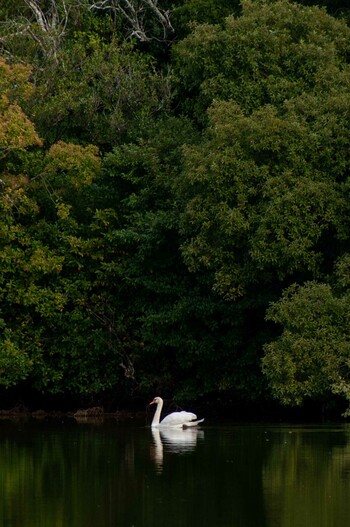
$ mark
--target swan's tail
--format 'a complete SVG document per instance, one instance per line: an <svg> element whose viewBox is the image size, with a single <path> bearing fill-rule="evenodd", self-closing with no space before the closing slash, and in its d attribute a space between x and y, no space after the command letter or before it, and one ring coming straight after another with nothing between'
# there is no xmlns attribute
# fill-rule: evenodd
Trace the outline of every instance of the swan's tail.
<svg viewBox="0 0 350 527"><path fill-rule="evenodd" d="M202 418L202 419L194 421L190 421L186 423L183 424L184 429L185 428L197 426L199 424L204 421L204 418Z"/></svg>

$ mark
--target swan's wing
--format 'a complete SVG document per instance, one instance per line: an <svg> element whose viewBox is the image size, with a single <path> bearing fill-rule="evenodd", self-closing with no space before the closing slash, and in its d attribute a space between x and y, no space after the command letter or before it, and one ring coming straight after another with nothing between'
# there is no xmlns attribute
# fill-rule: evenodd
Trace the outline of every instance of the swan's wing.
<svg viewBox="0 0 350 527"><path fill-rule="evenodd" d="M181 412L174 412L168 415L162 420L160 424L163 425L171 426L182 425L190 422L198 418L197 417L194 413L183 411L179 411Z"/></svg>

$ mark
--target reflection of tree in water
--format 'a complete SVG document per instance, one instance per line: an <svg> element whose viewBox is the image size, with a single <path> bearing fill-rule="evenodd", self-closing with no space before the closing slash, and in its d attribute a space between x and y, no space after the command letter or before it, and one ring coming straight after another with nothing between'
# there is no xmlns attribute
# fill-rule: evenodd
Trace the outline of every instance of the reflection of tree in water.
<svg viewBox="0 0 350 527"><path fill-rule="evenodd" d="M218 434L217 442L210 442L210 450L207 455L211 458L207 471L207 477L211 484L212 503L206 505L212 507L211 517L219 516L216 525L239 527L266 527L264 510L261 468L263 466L267 447L263 431L260 427L238 426Z"/></svg>
<svg viewBox="0 0 350 527"><path fill-rule="evenodd" d="M150 491L149 508L153 507L153 515L157 514L158 524L177 527L193 525L224 527L265 527L262 479L262 470L267 445L262 430L255 427L210 428L206 426L203 430L204 434L203 440L198 440L195 448L179 455L173 455L172 449L181 449L179 445L162 444L164 458L161 472L152 483L153 487ZM162 501L152 505L155 496L160 496Z"/></svg>
<svg viewBox="0 0 350 527"><path fill-rule="evenodd" d="M341 526L347 524L350 512L350 447L349 443L350 433L350 426L342 426L338 428L287 428L282 432L270 432L271 438L271 450L263 471L263 480L266 512L270 527L296 525L300 527L318 527Z"/></svg>
<svg viewBox="0 0 350 527"><path fill-rule="evenodd" d="M114 422L101 425L66 423L19 423L5 424L0 421L0 492L3 500L0 509L0 525L16 527L50 527L54 525L66 525L70 527L102 527L114 525L185 527L192 525L223 527L295 527L342 527L347 524L350 510L350 449L349 445L350 427L312 429L248 426L205 428L195 431L195 436L183 434L175 437L172 431L158 431L157 438L148 427L120 426Z"/></svg>
<svg viewBox="0 0 350 527"><path fill-rule="evenodd" d="M70 527L95 527L109 524L106 518L116 516L115 507L121 503L124 511L132 511L134 496L128 494L132 488L136 491L142 464L137 458L137 451L142 456L142 450L139 445L135 446L138 440L138 434L127 435L133 440L127 440L125 436L127 432L122 429L115 433L106 427L63 425L48 426L43 422L41 433L39 424L32 428L30 424L20 426L13 424L5 430L1 428L0 457L1 470L0 479L0 490L3 505L0 509L0 526L9 523L14 527L47 527L53 525L66 525Z"/></svg>
<svg viewBox="0 0 350 527"><path fill-rule="evenodd" d="M0 459L1 466L0 487L3 503L0 513L0 525L10 523L14 527L47 527L53 525L66 525L70 527L103 527L111 524L178 527L199 524L220 527L256 527L258 518L259 527L264 526L261 473L264 452L253 433L238 429L228 435L221 431L199 431L196 438L189 435L176 438L163 435L162 442L164 461L161 474L154 470L154 464L150 458L150 447L156 447L150 428L134 427L79 425L75 423L50 426L44 423L35 423L35 428L29 424L1 426ZM254 508L250 505L254 495Z"/></svg>

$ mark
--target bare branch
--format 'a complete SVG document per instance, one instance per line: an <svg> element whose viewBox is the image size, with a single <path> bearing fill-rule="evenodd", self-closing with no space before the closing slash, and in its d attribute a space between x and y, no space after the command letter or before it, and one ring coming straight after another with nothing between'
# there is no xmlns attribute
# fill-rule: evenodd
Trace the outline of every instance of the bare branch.
<svg viewBox="0 0 350 527"><path fill-rule="evenodd" d="M168 29L172 31L173 32L174 30L170 21L170 15L169 11L161 11L157 6L157 1L149 0L144 0L144 1L150 8L154 13L156 16L160 21L163 27Z"/></svg>
<svg viewBox="0 0 350 527"><path fill-rule="evenodd" d="M38 5L36 0L24 0L27 5L31 10L34 15L37 22L40 28L43 32L47 32L49 28L49 25L47 20L42 10L39 5Z"/></svg>
<svg viewBox="0 0 350 527"><path fill-rule="evenodd" d="M6 47L6 42L10 42L19 36L27 36L36 42L46 58L53 58L58 64L58 53L62 40L66 34L66 30L69 19L69 10L65 0L51 0L50 8L46 10L42 9L40 0L24 0L32 16L24 17L19 17L16 19L7 21L2 24L2 29L7 32L0 37L0 42ZM59 6L63 15L60 14Z"/></svg>
<svg viewBox="0 0 350 527"><path fill-rule="evenodd" d="M103 0L97 1L85 0L88 4L88 10L109 10L120 14L128 23L130 29L129 36L135 36L138 40L146 42L157 38L148 34L145 21L145 14L147 10L153 14L157 19L163 31L163 40L167 39L169 33L173 34L174 30L170 18L170 12L159 7L157 0Z"/></svg>
<svg viewBox="0 0 350 527"><path fill-rule="evenodd" d="M49 7L45 9L43 0L24 0L28 10L28 15L0 22L0 44L4 52L11 54L11 43L19 37L28 37L36 43L45 57L58 63L60 59L59 51L66 34L69 21L69 7L68 0L52 0L48 2ZM127 29L127 36L136 38L139 42L148 42L154 40L159 40L163 41L172 40L174 36L174 31L171 21L170 12L161 8L157 0L74 0L75 6L92 11L97 10L108 10L113 14L122 18ZM150 16L154 18L158 26L157 34L152 33L148 23ZM159 28L163 34L159 37Z"/></svg>
<svg viewBox="0 0 350 527"><path fill-rule="evenodd" d="M0 43L3 43L16 37L19 36L27 34L30 28L30 23L22 24L19 22L16 24L11 23L11 27L8 23L7 25L8 29L6 34L0 37ZM4 26L5 24L3 24L3 28Z"/></svg>

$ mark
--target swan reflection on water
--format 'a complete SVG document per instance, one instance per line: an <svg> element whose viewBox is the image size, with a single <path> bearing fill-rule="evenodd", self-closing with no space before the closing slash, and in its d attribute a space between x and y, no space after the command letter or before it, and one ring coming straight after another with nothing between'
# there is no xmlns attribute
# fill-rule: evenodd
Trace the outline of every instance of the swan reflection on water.
<svg viewBox="0 0 350 527"><path fill-rule="evenodd" d="M163 466L163 456L164 452L180 454L187 453L194 451L196 447L198 439L203 441L204 437L204 431L197 428L184 428L186 429L178 428L156 429L152 428L153 446L151 449L151 458L154 462L158 473L162 472Z"/></svg>

